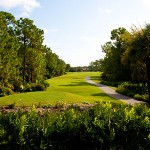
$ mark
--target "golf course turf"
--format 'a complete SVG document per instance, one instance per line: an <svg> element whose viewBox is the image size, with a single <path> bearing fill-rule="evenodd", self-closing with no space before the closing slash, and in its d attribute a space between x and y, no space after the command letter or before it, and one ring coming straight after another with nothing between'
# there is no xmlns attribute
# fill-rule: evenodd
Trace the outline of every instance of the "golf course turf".
<svg viewBox="0 0 150 150"><path fill-rule="evenodd" d="M109 101L118 103L119 101L113 98L112 98L106 94L94 85L92 85L86 82L85 78L86 76L90 76L93 81L98 82L100 74L99 72L75 72L73 73L68 73L65 75L58 77L53 78L46 80L48 81L50 85L47 89L46 91L35 92L31 92L14 94L9 96L1 97L0 100L0 106L4 106L9 105L13 103L17 106L23 106L42 105L51 105L55 104L60 101L66 103L92 103L96 101Z"/></svg>

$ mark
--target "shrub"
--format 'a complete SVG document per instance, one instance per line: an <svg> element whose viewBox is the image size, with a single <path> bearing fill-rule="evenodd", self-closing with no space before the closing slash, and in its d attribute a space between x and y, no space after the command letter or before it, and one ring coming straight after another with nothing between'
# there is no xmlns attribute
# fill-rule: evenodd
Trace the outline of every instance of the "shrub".
<svg viewBox="0 0 150 150"><path fill-rule="evenodd" d="M8 83L4 86L10 88L13 92L14 90L14 86L12 84Z"/></svg>
<svg viewBox="0 0 150 150"><path fill-rule="evenodd" d="M8 109L14 109L15 105L15 101L14 103L8 105Z"/></svg>
<svg viewBox="0 0 150 150"><path fill-rule="evenodd" d="M36 83L32 83L30 84L31 90L32 91L37 91L37 87L36 89L37 84Z"/></svg>
<svg viewBox="0 0 150 150"><path fill-rule="evenodd" d="M35 90L38 91L45 91L46 89L47 88L43 85L45 84L39 83L35 85Z"/></svg>
<svg viewBox="0 0 150 150"><path fill-rule="evenodd" d="M13 82L14 90L16 92L20 92L24 89L21 88L22 84L23 83L19 80Z"/></svg>
<svg viewBox="0 0 150 150"><path fill-rule="evenodd" d="M138 97L140 96L137 95L146 95L144 94L147 92L145 87L144 89L140 84L134 84L130 82L124 82L120 85L119 85L116 91L122 94L133 97L135 97L133 96ZM136 96L134 95L136 95L138 96Z"/></svg>
<svg viewBox="0 0 150 150"><path fill-rule="evenodd" d="M24 86L23 87L23 92L27 92L38 91L45 91L46 90L46 86L45 88L44 84L40 83L30 83L32 84L27 84Z"/></svg>
<svg viewBox="0 0 150 150"><path fill-rule="evenodd" d="M106 81L102 80L101 83L102 84L111 86L115 87L119 87L117 86L121 84L121 82L110 81Z"/></svg>
<svg viewBox="0 0 150 150"><path fill-rule="evenodd" d="M58 109L61 109L65 107L67 105L62 101L57 101L54 107Z"/></svg>
<svg viewBox="0 0 150 150"><path fill-rule="evenodd" d="M14 93L10 88L2 86L0 86L0 95L1 97L7 95L12 95Z"/></svg>
<svg viewBox="0 0 150 150"><path fill-rule="evenodd" d="M148 94L145 94L141 95L138 94L134 95L134 97L135 99L144 101L148 102L148 96L149 98Z"/></svg>
<svg viewBox="0 0 150 150"><path fill-rule="evenodd" d="M62 111L58 111L51 113L47 111L43 112L42 114L38 113L34 106L30 112L19 111L14 113L0 113L0 149L69 149L99 149L106 150L110 149L119 150L145 149L145 150L149 149L150 145L150 109L143 105L136 105L134 106L122 104L118 104L104 103L100 102L95 106L85 111L80 111L72 108Z"/></svg>
<svg viewBox="0 0 150 150"><path fill-rule="evenodd" d="M31 86L30 84L27 84L23 86L23 92L31 92L32 91Z"/></svg>
<svg viewBox="0 0 150 150"><path fill-rule="evenodd" d="M49 87L49 83L45 80L42 80L38 83L42 83L45 87L45 88Z"/></svg>
<svg viewBox="0 0 150 150"><path fill-rule="evenodd" d="M129 96L133 97L135 95L135 91L132 91L127 88L123 85L119 85L116 91L119 93Z"/></svg>

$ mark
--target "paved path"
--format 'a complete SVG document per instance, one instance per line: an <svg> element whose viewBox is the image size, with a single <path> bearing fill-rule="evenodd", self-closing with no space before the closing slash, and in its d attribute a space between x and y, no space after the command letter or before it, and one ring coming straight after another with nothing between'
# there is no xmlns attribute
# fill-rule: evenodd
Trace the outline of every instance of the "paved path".
<svg viewBox="0 0 150 150"><path fill-rule="evenodd" d="M91 80L90 81L90 77L87 77L85 78L88 83L95 85L105 92L105 93L114 98L122 101L127 103L128 104L145 103L144 102L136 100L132 98L118 93L114 90L113 89L108 87L108 86L96 83Z"/></svg>

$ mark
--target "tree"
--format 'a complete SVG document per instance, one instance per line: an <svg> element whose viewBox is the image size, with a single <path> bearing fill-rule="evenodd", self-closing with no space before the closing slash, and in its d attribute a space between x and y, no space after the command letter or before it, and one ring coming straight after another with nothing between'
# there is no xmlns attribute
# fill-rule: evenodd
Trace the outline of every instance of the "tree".
<svg viewBox="0 0 150 150"><path fill-rule="evenodd" d="M43 30L42 30L38 28L34 25L32 20L27 19L29 18L22 19L24 18L20 18L18 21L18 28L17 32L18 34L18 38L20 45L19 53L18 54L21 61L22 66L21 69L21 73L23 81L24 82L36 82L36 80L38 80L42 79L45 73L45 69L44 71L45 66L45 62L44 49L42 44L43 42L43 34L44 34Z"/></svg>
<svg viewBox="0 0 150 150"><path fill-rule="evenodd" d="M17 51L19 47L19 45L16 37L15 32L17 25L17 23L14 16L11 14L6 12L2 12L1 10L0 15L0 51L0 81L3 85L13 80L18 80L19 76L19 63L17 55Z"/></svg>
<svg viewBox="0 0 150 150"><path fill-rule="evenodd" d="M69 72L71 67L70 64L66 64L65 72Z"/></svg>
<svg viewBox="0 0 150 150"><path fill-rule="evenodd" d="M122 60L123 61L130 61L130 64L136 64L136 66L140 64L140 68L142 68L140 74L138 74L138 77L141 73L143 77L142 81L145 82L146 79L147 83L149 96L149 104L150 102L150 24L146 24L145 27L146 28L141 29L143 28L137 29L139 28L134 28L132 32L132 35L130 39L128 48L124 53ZM145 76L146 74L146 78Z"/></svg>
<svg viewBox="0 0 150 150"><path fill-rule="evenodd" d="M126 48L126 38L130 33L124 28L119 28L111 31L111 41L110 41L106 43L102 46L103 52L106 53L106 54L102 63L103 64L102 68L103 74L103 76L105 76L107 80L115 80L120 81L129 80L130 78L130 67L129 69L128 65L123 65L121 62L122 55L124 52Z"/></svg>
<svg viewBox="0 0 150 150"><path fill-rule="evenodd" d="M88 67L89 71L101 71L101 64L103 60L101 58L100 60L96 60L91 62Z"/></svg>

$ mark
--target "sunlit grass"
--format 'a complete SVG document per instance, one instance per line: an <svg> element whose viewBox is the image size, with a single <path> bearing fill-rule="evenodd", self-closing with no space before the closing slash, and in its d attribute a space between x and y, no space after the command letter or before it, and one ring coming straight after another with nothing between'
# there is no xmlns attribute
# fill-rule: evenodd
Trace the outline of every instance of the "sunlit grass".
<svg viewBox="0 0 150 150"><path fill-rule="evenodd" d="M15 94L8 96L0 98L0 105L7 105L11 104L15 102L16 107L17 106L26 106L39 105L37 104L44 105L55 104L56 102L61 101L65 103L80 103L84 102L88 103L92 103L96 101L106 101L119 102L119 101L107 95L97 87L86 82L85 79L86 76L90 76L92 80L98 82L100 74L99 72L82 72L80 73L69 73L65 75L47 80L49 82L50 86L46 91L42 92L32 92L17 94Z"/></svg>

